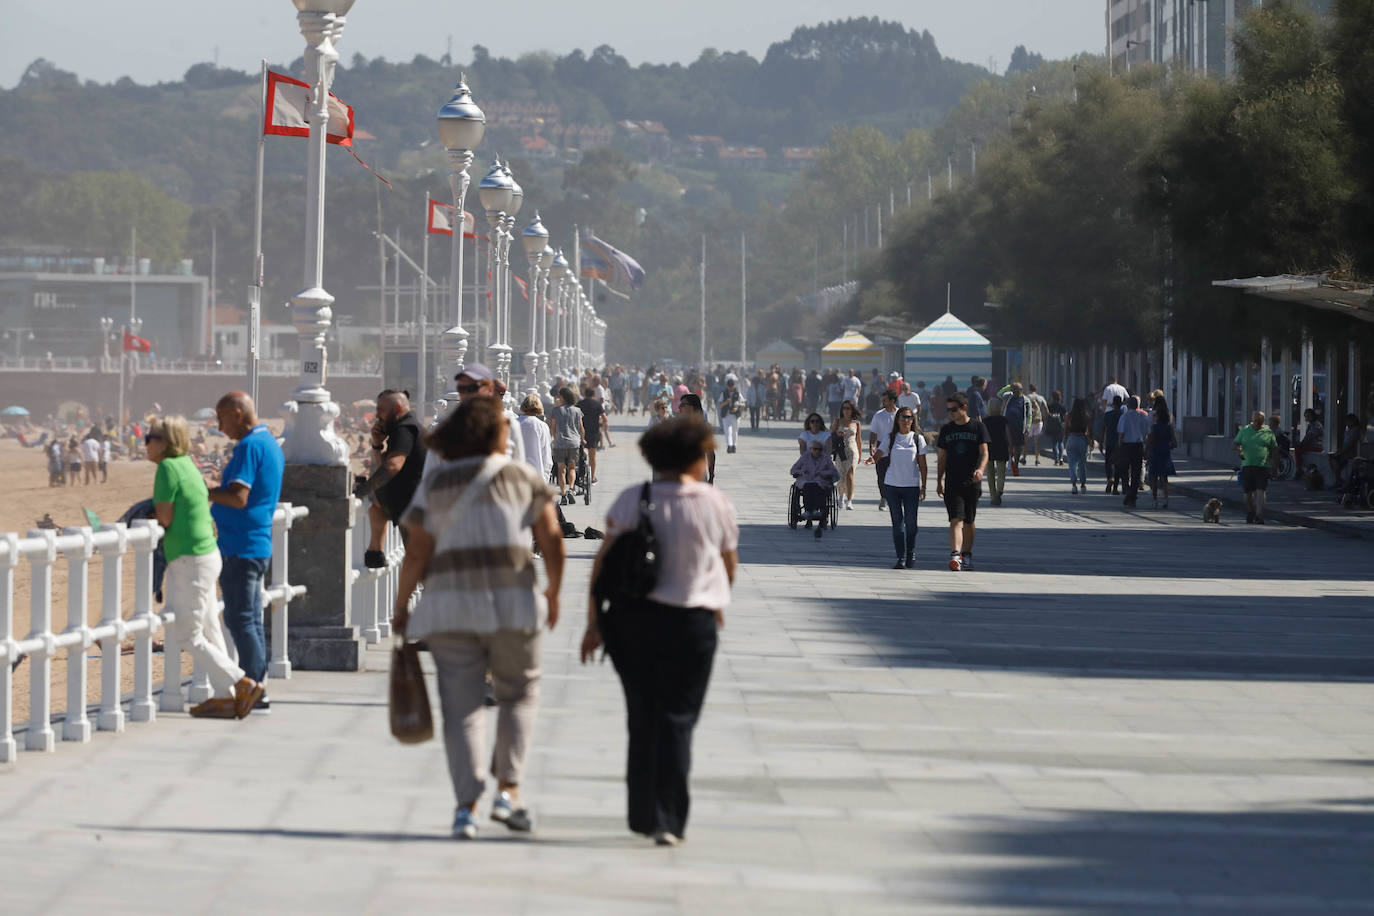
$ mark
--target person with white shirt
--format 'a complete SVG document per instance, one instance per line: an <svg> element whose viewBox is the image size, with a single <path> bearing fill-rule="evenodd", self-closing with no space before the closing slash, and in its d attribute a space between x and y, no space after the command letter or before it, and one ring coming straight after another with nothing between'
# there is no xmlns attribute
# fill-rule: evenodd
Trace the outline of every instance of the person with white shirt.
<svg viewBox="0 0 1374 916"><path fill-rule="evenodd" d="M80 447L81 459L84 471L84 483L88 485L94 482L97 476L101 447L93 432L82 440Z"/></svg>
<svg viewBox="0 0 1374 916"><path fill-rule="evenodd" d="M847 376L841 381L842 395L842 401L847 400L857 404L861 403L859 398L863 385L862 381L857 375L853 369L850 369Z"/></svg>
<svg viewBox="0 0 1374 916"><path fill-rule="evenodd" d="M803 430L798 436L799 454L803 455L807 453L811 442L818 441L824 446L828 446L830 435L826 428L824 420L820 414L813 412L807 416Z"/></svg>
<svg viewBox="0 0 1374 916"><path fill-rule="evenodd" d="M897 397L896 405L898 409L906 408L912 410L914 416L919 417L921 405L921 399L919 395L913 391L908 383L904 382L901 385L901 392Z"/></svg>
<svg viewBox="0 0 1374 916"><path fill-rule="evenodd" d="M885 479L890 460L880 445L887 439L893 428L896 414L899 408L897 395L889 389L882 393L881 400L882 407L875 414L870 424L869 445L869 455L865 464L875 464L880 498L878 506L880 511L887 509L887 500L885 486Z"/></svg>
<svg viewBox="0 0 1374 916"><path fill-rule="evenodd" d="M1115 397L1119 396L1124 404L1129 396L1127 389L1119 383L1116 377L1112 376L1102 392L1099 401L1104 411L1111 409Z"/></svg>
<svg viewBox="0 0 1374 916"><path fill-rule="evenodd" d="M108 466L112 456L112 448L111 437L107 435L100 442L101 448L99 462L99 468L101 475L101 483L107 482L108 478Z"/></svg>
<svg viewBox="0 0 1374 916"><path fill-rule="evenodd" d="M885 440L880 440L880 448L889 461L886 476L886 487L896 560L893 569L914 568L914 547L917 531L917 513L920 500L926 495L927 456L931 449L917 428L915 412L908 408L899 408L894 418L894 425Z"/></svg>
<svg viewBox="0 0 1374 916"><path fill-rule="evenodd" d="M541 475L541 479L549 481L552 469L552 435L550 427L543 414L543 403L537 394L528 394L521 403L521 415L515 424L523 440L525 460Z"/></svg>

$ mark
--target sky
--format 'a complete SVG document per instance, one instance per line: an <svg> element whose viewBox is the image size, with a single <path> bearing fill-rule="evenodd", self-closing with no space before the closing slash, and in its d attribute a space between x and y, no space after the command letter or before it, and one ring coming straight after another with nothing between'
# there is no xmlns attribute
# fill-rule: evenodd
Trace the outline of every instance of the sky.
<svg viewBox="0 0 1374 916"><path fill-rule="evenodd" d="M876 16L932 33L944 56L1004 70L1014 47L1020 43L1048 58L1064 58L1082 51L1102 53L1105 43L1105 0L776 0L522 0L519 15L500 20L496 11L517 8L500 3L461 5L441 0L356 0L338 49L345 62L356 53L406 62L418 54L441 58L451 37L454 59L468 61L473 44L483 44L495 56L514 56L539 49L561 53L608 44L633 63L690 62L707 46L722 51L745 51L760 59L771 43L786 39L795 27L855 16ZM262 58L281 63L299 56L304 48L290 0L61 0L0 0L0 87L13 88L29 63L40 56L88 81L110 82L127 75L139 83L178 80L192 64L217 60L223 66L252 72ZM481 11L482 27L472 30L472 16L453 16L457 9Z"/></svg>

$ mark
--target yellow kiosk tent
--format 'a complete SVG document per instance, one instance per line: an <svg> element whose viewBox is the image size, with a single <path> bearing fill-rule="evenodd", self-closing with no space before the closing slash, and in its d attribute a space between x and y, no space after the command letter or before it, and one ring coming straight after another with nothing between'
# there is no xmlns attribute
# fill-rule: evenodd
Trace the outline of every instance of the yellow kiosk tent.
<svg viewBox="0 0 1374 916"><path fill-rule="evenodd" d="M822 364L825 369L845 370L852 369L866 374L875 369L881 372L884 366L883 351L867 337L857 331L850 329L821 349Z"/></svg>
<svg viewBox="0 0 1374 916"><path fill-rule="evenodd" d="M766 368L775 364L784 369L804 366L805 358L804 352L780 339L775 339L755 353L754 364L759 367Z"/></svg>

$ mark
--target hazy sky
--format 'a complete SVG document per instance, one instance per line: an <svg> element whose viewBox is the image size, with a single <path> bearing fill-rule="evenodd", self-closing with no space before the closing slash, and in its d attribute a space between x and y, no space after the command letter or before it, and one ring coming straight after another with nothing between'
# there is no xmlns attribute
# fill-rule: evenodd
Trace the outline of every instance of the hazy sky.
<svg viewBox="0 0 1374 916"><path fill-rule="evenodd" d="M407 61L419 52L436 58L444 54L450 33L456 60L468 60L472 44L483 44L499 57L541 49L563 52L608 43L633 63L692 61L705 46L724 51L744 50L760 58L772 42L785 39L796 26L868 14L932 32L945 56L986 65L990 58L1003 70L1017 43L1056 59L1084 50L1100 52L1105 42L1104 0L746 0L524 0L518 3L458 3L435 0L357 0L339 48L346 61L355 53ZM12 87L30 62L41 56L85 79L107 82L127 75L142 83L179 79L191 64L213 60L218 45L220 65L252 71L260 58L287 62L304 49L290 0L11 0L0 0L0 86ZM520 10L504 23L487 10ZM483 17L481 27L472 30L473 14Z"/></svg>

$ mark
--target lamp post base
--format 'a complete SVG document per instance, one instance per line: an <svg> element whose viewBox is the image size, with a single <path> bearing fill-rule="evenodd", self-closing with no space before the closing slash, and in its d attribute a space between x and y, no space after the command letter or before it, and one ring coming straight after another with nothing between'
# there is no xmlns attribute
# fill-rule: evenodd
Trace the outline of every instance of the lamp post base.
<svg viewBox="0 0 1374 916"><path fill-rule="evenodd" d="M286 422L284 452L286 463L325 466L346 466L348 462L348 446L335 434L334 423L341 413L338 405L331 400L328 392L322 389L298 390L293 393L295 399L284 403L283 410Z"/></svg>

